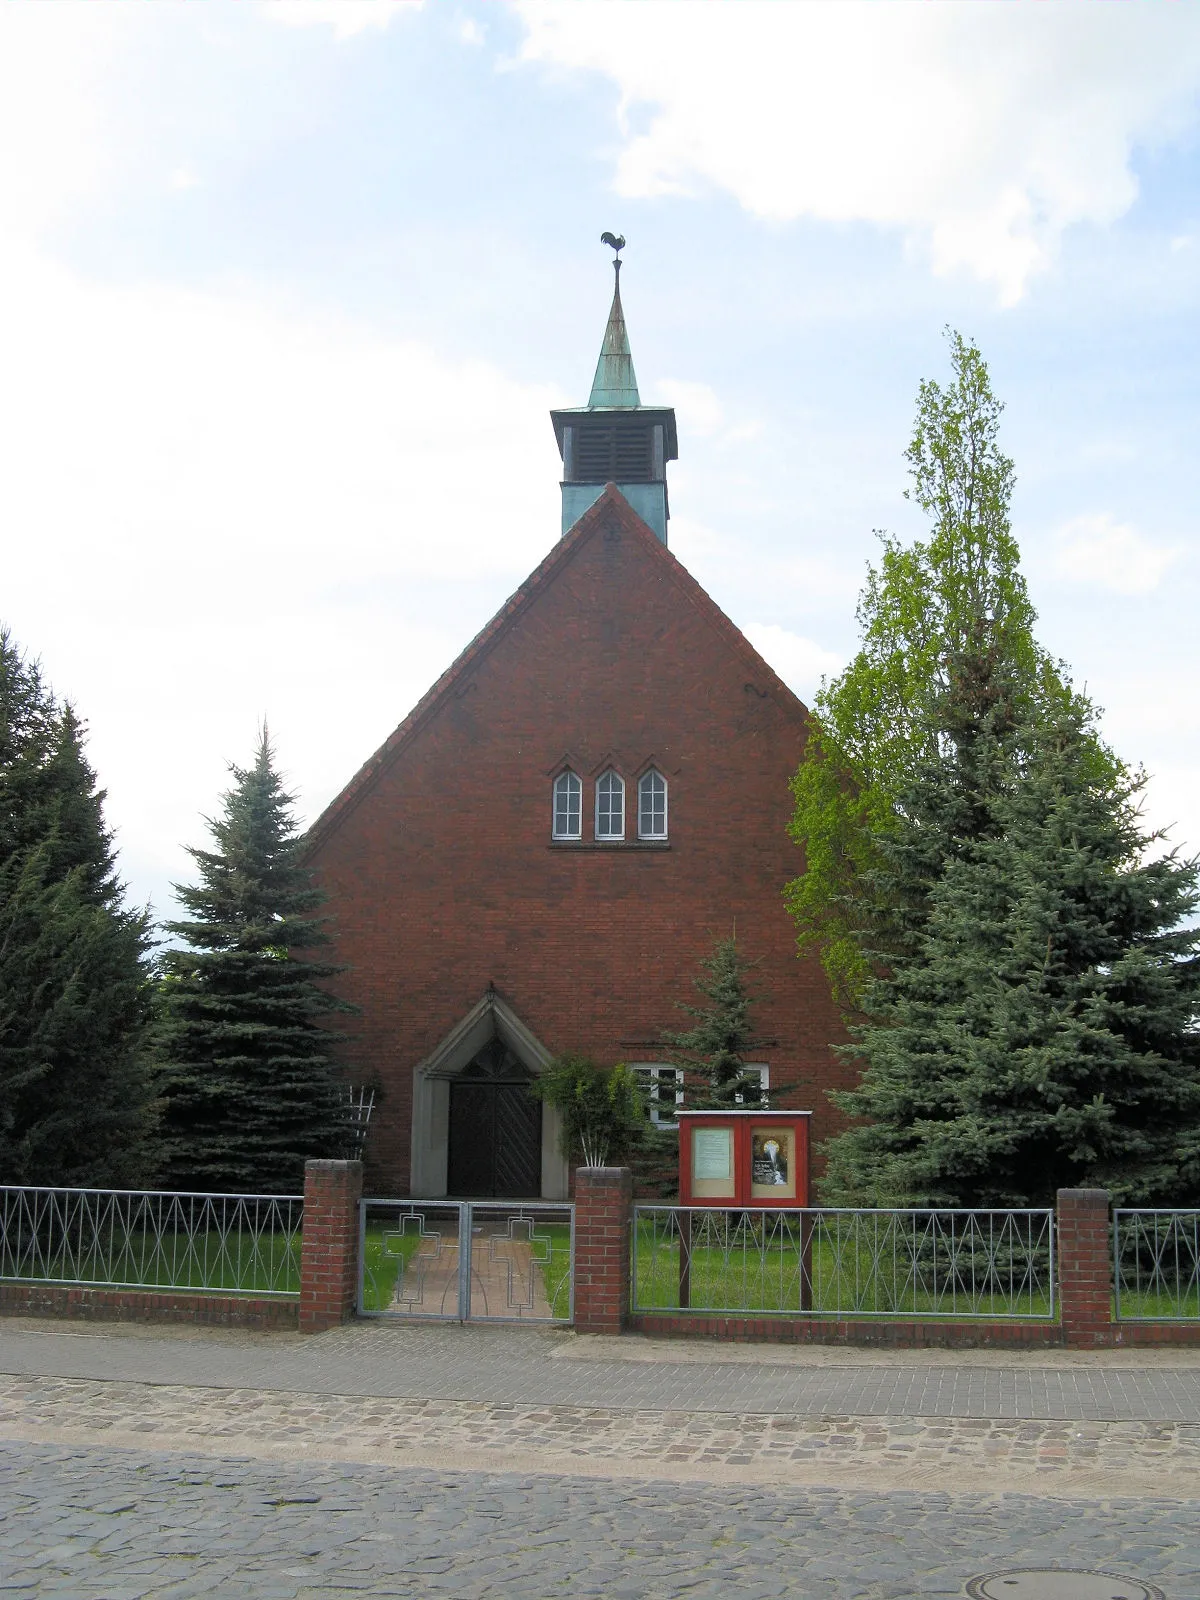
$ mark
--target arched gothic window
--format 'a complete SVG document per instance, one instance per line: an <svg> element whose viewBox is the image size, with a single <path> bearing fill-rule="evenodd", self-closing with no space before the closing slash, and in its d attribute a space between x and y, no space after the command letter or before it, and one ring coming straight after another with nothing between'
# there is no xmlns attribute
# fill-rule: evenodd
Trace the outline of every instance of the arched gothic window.
<svg viewBox="0 0 1200 1600"><path fill-rule="evenodd" d="M667 781L656 769L650 769L641 776L638 786L638 836L642 839L667 839Z"/></svg>
<svg viewBox="0 0 1200 1600"><path fill-rule="evenodd" d="M556 839L579 839L581 835L581 807L582 787L580 778L568 769L559 774L553 785L553 814L552 837Z"/></svg>
<svg viewBox="0 0 1200 1600"><path fill-rule="evenodd" d="M625 787L623 779L614 771L610 769L603 774L597 783L596 794L596 840L608 840L623 839L625 835L624 800Z"/></svg>

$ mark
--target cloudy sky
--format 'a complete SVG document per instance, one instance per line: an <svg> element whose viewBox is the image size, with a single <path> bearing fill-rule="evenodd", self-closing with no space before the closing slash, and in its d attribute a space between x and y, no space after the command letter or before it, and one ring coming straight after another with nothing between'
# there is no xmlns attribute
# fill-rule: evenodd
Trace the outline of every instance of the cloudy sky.
<svg viewBox="0 0 1200 1600"><path fill-rule="evenodd" d="M608 305L607 227L628 235L623 291L643 399L678 407L681 457L672 477L672 548L804 699L854 651L854 603L877 528L915 534L902 463L919 379L945 376L944 325L977 339L1007 406L1005 442L1020 475L1014 514L1045 642L1104 707L1108 737L1153 774L1149 810L1186 848L1200 849L1200 747L1197 496L1200 455L1200 8L1179 5L818 3L544 0L228 0L148 6L10 0L0 11L0 615L85 718L132 893L163 911L225 783L228 760L247 761L265 714L306 817L315 816L556 539L559 467L547 409L585 401Z"/></svg>

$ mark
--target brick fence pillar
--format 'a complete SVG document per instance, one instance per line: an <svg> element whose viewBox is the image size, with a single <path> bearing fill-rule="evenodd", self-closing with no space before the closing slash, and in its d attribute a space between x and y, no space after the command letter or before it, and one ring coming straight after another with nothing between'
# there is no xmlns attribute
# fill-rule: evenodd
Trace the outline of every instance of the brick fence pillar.
<svg viewBox="0 0 1200 1600"><path fill-rule="evenodd" d="M1113 1343L1113 1329L1111 1317L1112 1261L1109 1232L1109 1193L1098 1189L1060 1189L1057 1194L1057 1271L1062 1325L1067 1346L1095 1348Z"/></svg>
<svg viewBox="0 0 1200 1600"><path fill-rule="evenodd" d="M317 1333L346 1322L353 1314L357 1283L358 1203L361 1196L363 1172L361 1161L309 1160L305 1166L299 1328L302 1333Z"/></svg>
<svg viewBox="0 0 1200 1600"><path fill-rule="evenodd" d="M620 1334L628 1314L630 1294L630 1237L632 1194L632 1172L627 1168L579 1168L575 1175L574 1291L574 1324L579 1333Z"/></svg>

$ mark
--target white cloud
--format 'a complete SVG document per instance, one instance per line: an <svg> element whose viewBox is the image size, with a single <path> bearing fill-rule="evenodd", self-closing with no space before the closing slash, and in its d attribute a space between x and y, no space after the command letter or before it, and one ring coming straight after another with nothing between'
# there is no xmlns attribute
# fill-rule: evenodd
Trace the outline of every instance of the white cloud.
<svg viewBox="0 0 1200 1600"><path fill-rule="evenodd" d="M96 91L123 32L131 26L133 8L98 6L67 0L52 6L16 5L0 7L0 238L7 230L31 232L57 219L71 202L93 189L106 165Z"/></svg>
<svg viewBox="0 0 1200 1600"><path fill-rule="evenodd" d="M1164 573L1178 553L1175 549L1154 544L1130 524L1118 522L1108 513L1077 516L1059 529L1055 537L1055 566L1060 574L1072 580L1128 595L1147 595L1157 587Z"/></svg>
<svg viewBox="0 0 1200 1600"><path fill-rule="evenodd" d="M473 18L465 17L458 24L458 36L463 43L472 46L482 46L485 42L486 37L485 30Z"/></svg>
<svg viewBox="0 0 1200 1600"><path fill-rule="evenodd" d="M197 839L197 814L212 805L226 758L248 758L256 718L266 712L310 815L346 781L501 600L550 548L558 529L557 459L545 414L561 395L515 382L481 363L450 363L421 345L232 294L86 284L38 255L11 253L0 267L0 434L6 445L0 482L2 616L23 644L44 656L48 676L92 724L92 759L104 777L127 868L143 893L189 871L178 845ZM462 591L455 606L423 605L413 597L449 583Z"/></svg>
<svg viewBox="0 0 1200 1600"><path fill-rule="evenodd" d="M810 705L822 677L831 675L842 669L842 660L813 641L778 624L751 624L743 629L745 635L767 662L799 697Z"/></svg>
<svg viewBox="0 0 1200 1600"><path fill-rule="evenodd" d="M1005 304L1018 300L1032 274L1051 262L1064 229L1079 223L1109 224L1127 212L1137 195L1130 153L1137 144L1172 137L1195 123L1200 76L1200 8L1186 7L934 5L866 0L784 5L764 0L689 5L603 0L515 0L526 27L523 60L604 73L621 89L621 148L614 173L617 192L637 198L717 186L765 220L862 221L900 230L921 243L938 273L964 268L995 285Z"/></svg>
<svg viewBox="0 0 1200 1600"><path fill-rule="evenodd" d="M649 393L650 403L674 407L680 427L689 433L702 437L710 437L720 429L723 421L723 410L715 391L706 383L667 378L656 382Z"/></svg>
<svg viewBox="0 0 1200 1600"><path fill-rule="evenodd" d="M421 9L424 0L262 0L264 14L274 21L293 27L318 26L330 27L336 39L344 39L372 29L385 30L397 16Z"/></svg>

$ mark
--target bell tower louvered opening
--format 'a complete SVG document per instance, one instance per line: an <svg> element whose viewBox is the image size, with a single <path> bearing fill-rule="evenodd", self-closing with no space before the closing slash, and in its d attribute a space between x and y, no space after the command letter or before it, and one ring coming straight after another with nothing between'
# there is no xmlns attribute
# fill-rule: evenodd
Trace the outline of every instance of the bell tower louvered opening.
<svg viewBox="0 0 1200 1600"><path fill-rule="evenodd" d="M655 473L655 455L662 456L661 430L648 427L637 414L617 420L602 420L598 418L581 418L576 426L571 477L575 482L650 482L662 475L661 469ZM653 436L656 431L660 435L657 442Z"/></svg>

